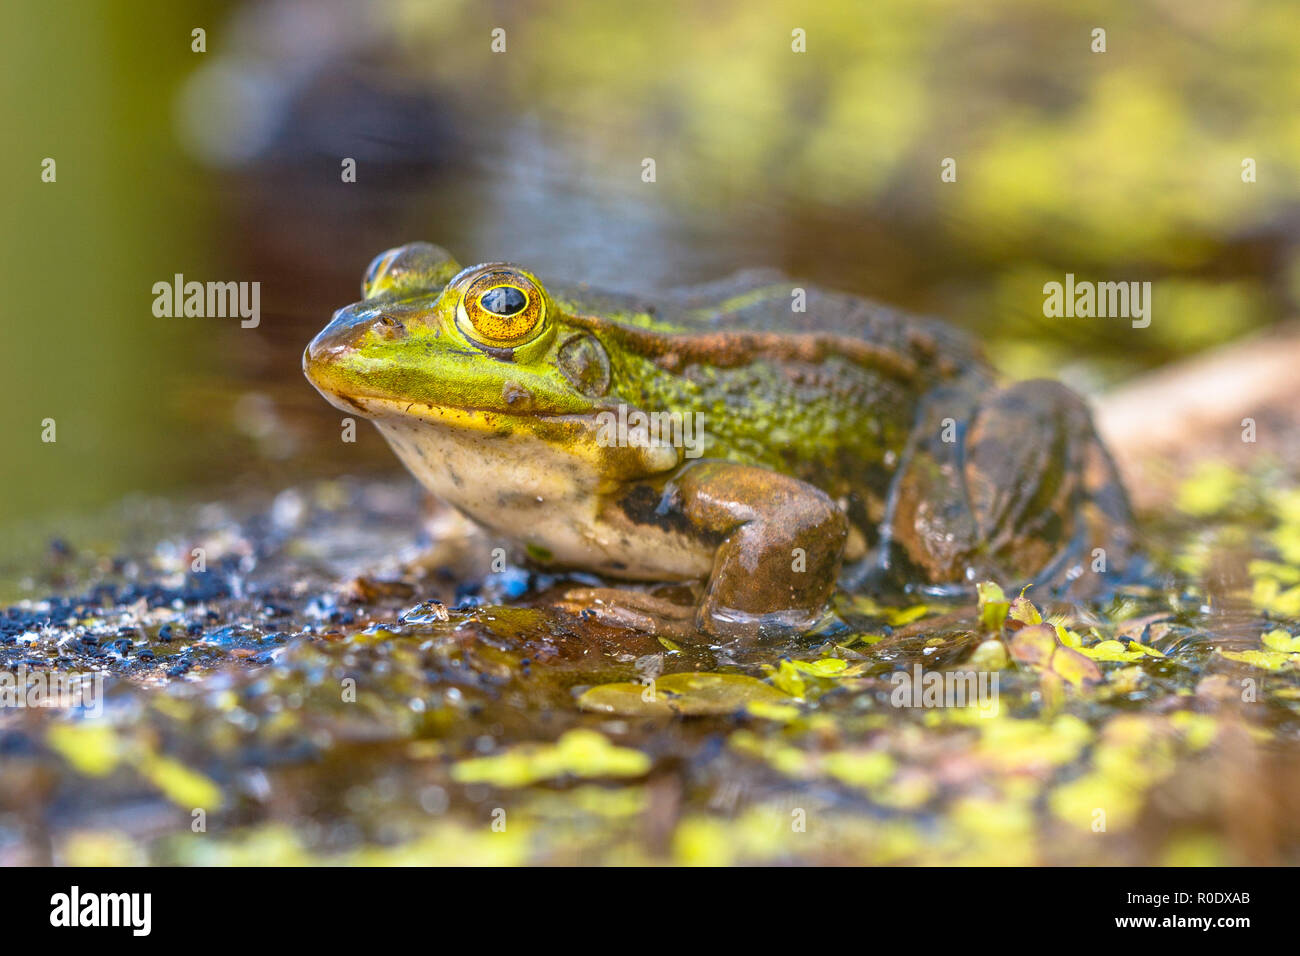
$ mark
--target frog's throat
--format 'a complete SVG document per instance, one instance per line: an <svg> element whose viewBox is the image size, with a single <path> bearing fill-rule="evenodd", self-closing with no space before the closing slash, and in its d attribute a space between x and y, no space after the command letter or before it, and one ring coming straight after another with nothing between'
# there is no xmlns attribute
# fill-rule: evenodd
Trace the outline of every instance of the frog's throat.
<svg viewBox="0 0 1300 956"><path fill-rule="evenodd" d="M607 504L623 488L622 479L586 457L580 449L537 439L530 434L470 430L399 415L374 419L378 429L401 460L426 489L498 535L535 547L546 563L593 570L637 580L687 580L707 576L712 564L712 550L687 534L629 522L620 510Z"/></svg>
<svg viewBox="0 0 1300 956"><path fill-rule="evenodd" d="M486 463L497 448L514 449L513 454L530 453L548 445L557 460L587 471L604 491L620 482L670 471L682 462L679 450L665 446L640 444L612 445L604 440L606 432L595 414L538 415L534 413L516 415L495 411L380 398L348 396L334 403L342 408L344 402L373 421L392 445L394 432L401 432L407 445L435 456L443 449L473 447L485 452L482 480L497 483L509 480L509 450L502 474L492 474ZM399 456L423 480L409 453L398 450Z"/></svg>

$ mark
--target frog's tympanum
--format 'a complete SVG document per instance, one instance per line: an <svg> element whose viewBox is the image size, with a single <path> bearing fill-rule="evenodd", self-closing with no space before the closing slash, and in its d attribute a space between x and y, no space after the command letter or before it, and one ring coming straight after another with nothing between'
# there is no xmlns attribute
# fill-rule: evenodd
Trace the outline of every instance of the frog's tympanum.
<svg viewBox="0 0 1300 956"><path fill-rule="evenodd" d="M342 309L305 350L304 370L315 387L338 408L372 419L400 458L427 488L495 533L522 543L534 561L633 581L703 581L695 622L710 635L755 633L763 624L808 629L820 621L836 586L955 593L984 578L1082 596L1122 571L1131 559L1132 521L1126 496L1082 400L1059 383L1040 379L1000 388L970 341L951 327L845 294L794 285L774 273L752 273L646 300L573 286L548 285L518 266L498 262L464 269L439 247L416 242L379 255L363 277L363 301Z"/></svg>

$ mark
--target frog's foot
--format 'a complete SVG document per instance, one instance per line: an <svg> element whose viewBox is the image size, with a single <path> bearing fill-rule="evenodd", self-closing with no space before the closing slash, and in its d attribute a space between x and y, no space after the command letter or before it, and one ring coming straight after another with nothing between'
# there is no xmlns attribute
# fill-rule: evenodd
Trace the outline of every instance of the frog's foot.
<svg viewBox="0 0 1300 956"><path fill-rule="evenodd" d="M800 630L817 625L833 592L847 537L847 517L823 491L797 479L760 467L708 460L686 465L665 488L661 510L683 516L706 540L716 544L713 568L695 619L700 628L714 637L754 637L765 629Z"/></svg>
<svg viewBox="0 0 1300 956"><path fill-rule="evenodd" d="M689 637L695 634L693 606L680 604L646 592L623 588L586 587L571 589L565 592L559 607L585 617L594 617L603 624L642 631L656 636Z"/></svg>
<svg viewBox="0 0 1300 956"><path fill-rule="evenodd" d="M1084 401L1064 386L1050 380L1032 380L995 392L972 412L947 406L941 393L925 409L891 493L880 555L895 579L939 585L994 579L1006 585L1037 583L1077 598L1093 593L1116 581L1132 559L1134 531L1131 512L1113 462L1097 437Z"/></svg>

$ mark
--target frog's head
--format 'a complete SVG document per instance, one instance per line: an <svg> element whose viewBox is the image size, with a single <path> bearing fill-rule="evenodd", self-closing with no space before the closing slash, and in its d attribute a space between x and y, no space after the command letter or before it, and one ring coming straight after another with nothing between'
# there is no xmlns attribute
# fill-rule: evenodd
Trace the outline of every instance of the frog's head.
<svg viewBox="0 0 1300 956"><path fill-rule="evenodd" d="M413 243L383 253L371 262L362 282L362 301L341 309L307 347L302 364L309 381L337 408L374 419L392 440L388 426L399 422L404 430L418 422L436 429L499 434L529 434L574 451L609 459L595 448L593 422L601 411L612 408L610 359L603 344L588 330L571 322L532 273L512 264L490 263L462 269L445 250L427 243Z"/></svg>
<svg viewBox="0 0 1300 956"><path fill-rule="evenodd" d="M311 383L338 408L376 418L398 414L442 418L461 411L527 417L591 413L609 386L609 366L602 348L588 335L559 336L561 318L541 283L530 272L511 264L493 263L462 269L444 249L425 243L414 243L382 253L369 265L362 283L363 300L339 310L305 350L304 370Z"/></svg>

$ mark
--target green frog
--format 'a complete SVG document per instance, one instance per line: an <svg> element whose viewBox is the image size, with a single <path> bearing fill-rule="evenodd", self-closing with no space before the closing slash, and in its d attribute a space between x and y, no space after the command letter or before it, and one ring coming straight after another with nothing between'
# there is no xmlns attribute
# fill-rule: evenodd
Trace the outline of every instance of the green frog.
<svg viewBox="0 0 1300 956"><path fill-rule="evenodd" d="M913 316L852 295L794 285L776 272L754 271L646 300L585 287L548 285L517 264L491 263L463 268L442 247L414 242L382 253L366 269L360 302L341 309L304 351L304 373L337 408L371 418L401 460L428 489L498 535L520 542L535 562L633 581L697 582L694 624L713 637L755 634L766 627L807 630L819 624L837 587L954 595L985 579L1083 597L1121 574L1132 559L1133 521L1125 492L1081 398L1057 382L1036 379L1001 388L971 339L937 320Z"/></svg>

